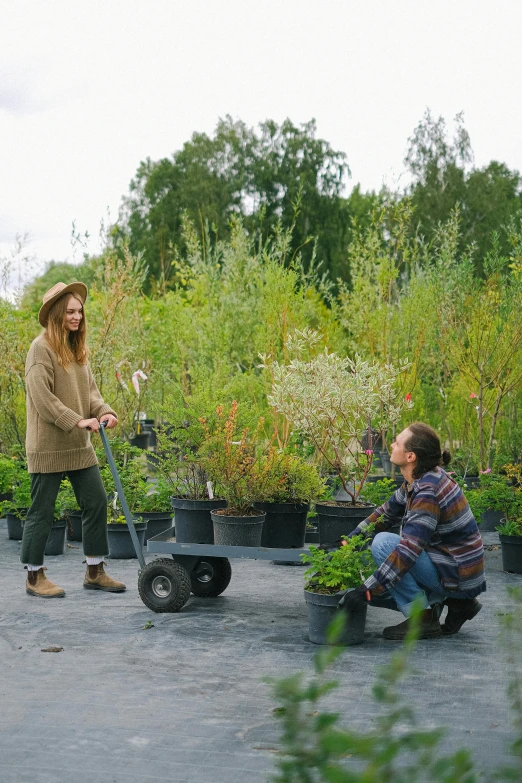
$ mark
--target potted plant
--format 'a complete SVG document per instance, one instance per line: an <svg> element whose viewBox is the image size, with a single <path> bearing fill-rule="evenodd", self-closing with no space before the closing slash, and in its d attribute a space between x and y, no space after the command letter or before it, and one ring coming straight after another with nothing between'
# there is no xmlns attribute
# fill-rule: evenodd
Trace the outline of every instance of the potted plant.
<svg viewBox="0 0 522 783"><path fill-rule="evenodd" d="M66 519L67 529L67 538L72 541L82 541L82 515L77 502L73 488L68 478L64 478L61 482L56 506L59 519Z"/></svg>
<svg viewBox="0 0 522 783"><path fill-rule="evenodd" d="M229 413L226 417L221 405L216 410L217 418L212 427L204 420L205 438L201 448L201 464L215 486L219 486L219 493L227 503L226 508L211 511L214 534L214 543L233 546L260 546L263 524L267 513L257 510L253 505L256 500L264 496L265 489L270 482L269 472L259 453L259 439L264 420L260 418L254 431L250 432L248 426L238 433L238 404L234 400Z"/></svg>
<svg viewBox="0 0 522 783"><path fill-rule="evenodd" d="M397 390L397 376L409 366L403 361L397 369L392 365L363 361L358 355L353 359L330 353L327 349L309 359L300 359L320 338L309 329L295 334L289 341L289 352L296 357L287 366L274 362L272 369L274 379L269 402L278 411L284 414L295 429L313 445L322 464L331 472L336 473L347 496L347 501L330 500L317 503L320 543L333 542L351 531L373 511L374 507L362 500L361 494L373 462L373 448L365 448L373 438L372 433L377 432L382 434L397 422L403 409L412 406L411 401L400 396Z"/></svg>
<svg viewBox="0 0 522 783"><path fill-rule="evenodd" d="M11 495L11 500L4 501L3 506L6 517L8 533L8 537L13 540L21 540L23 532L23 524L28 510L31 504L31 479L24 463L19 460L13 460L15 466L12 475L13 481Z"/></svg>
<svg viewBox="0 0 522 783"><path fill-rule="evenodd" d="M319 644L327 644L327 629L338 612L338 603L343 592L357 587L374 572L375 567L370 550L364 548L365 540L362 535L349 538L345 544L332 552L328 552L311 545L309 554L300 555L304 561L311 564L305 573L305 582L304 595L307 606L309 625L309 637L312 642ZM366 606L361 612L349 612L342 610L346 617L346 622L338 643L354 645L363 642L366 616Z"/></svg>
<svg viewBox="0 0 522 783"><path fill-rule="evenodd" d="M502 524L497 527L501 546L503 570L512 573L522 574L522 464L513 465L509 464L504 467L511 491L509 499L506 501L504 518Z"/></svg>
<svg viewBox="0 0 522 783"><path fill-rule="evenodd" d="M506 512L512 506L514 489L510 479L505 475L495 473L488 469L485 471L481 471L474 487L469 489L464 487L465 494L475 519L483 531L494 531L500 523Z"/></svg>
<svg viewBox="0 0 522 783"><path fill-rule="evenodd" d="M64 518L55 518L51 529L49 533L44 551L45 556L56 556L64 554L67 530L67 520Z"/></svg>
<svg viewBox="0 0 522 783"><path fill-rule="evenodd" d="M315 467L293 453L279 452L272 446L262 461L261 469L267 472L267 479L264 496L254 501L254 508L266 513L261 540L261 546L269 548L300 548L304 547L307 517L310 507L310 501L324 495L327 486Z"/></svg>
<svg viewBox="0 0 522 783"><path fill-rule="evenodd" d="M171 487L161 474L153 485L149 485L149 489L145 495L141 494L133 510L140 519L147 522L147 527L144 540L146 544L148 539L156 536L172 527Z"/></svg>
<svg viewBox="0 0 522 783"><path fill-rule="evenodd" d="M212 421L212 417L206 416L202 407L193 402L189 404L182 395L179 394L169 401L164 423L157 427L157 471L162 477L170 489L170 500L174 515L176 542L189 543L214 544L213 523L209 512L226 506L226 501L219 497L215 498L209 478L201 464L199 452L205 437L205 430L202 422Z"/></svg>

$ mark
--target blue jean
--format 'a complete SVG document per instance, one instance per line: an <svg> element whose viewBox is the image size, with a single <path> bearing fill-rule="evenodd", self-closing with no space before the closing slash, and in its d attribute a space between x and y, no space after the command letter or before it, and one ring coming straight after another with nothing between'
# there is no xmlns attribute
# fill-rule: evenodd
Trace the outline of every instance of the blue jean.
<svg viewBox="0 0 522 783"><path fill-rule="evenodd" d="M464 599L471 597L466 593L462 592L458 593L444 591L440 583L438 573L427 553L424 550L410 570L388 590L389 595L393 598L401 612L408 618L411 611L411 605L416 598L421 598L424 609L434 604L441 603L448 597ZM375 535L371 547L372 555L376 565L380 566L397 546L400 540L400 536L386 532L382 532Z"/></svg>

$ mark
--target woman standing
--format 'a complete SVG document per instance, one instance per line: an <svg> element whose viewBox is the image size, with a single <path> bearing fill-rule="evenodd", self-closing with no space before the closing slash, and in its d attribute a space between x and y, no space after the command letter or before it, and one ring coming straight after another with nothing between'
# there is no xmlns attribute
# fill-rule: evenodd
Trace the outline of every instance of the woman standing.
<svg viewBox="0 0 522 783"><path fill-rule="evenodd" d="M97 431L104 420L108 429L117 426L117 415L102 399L89 366L86 342L86 322L83 308L88 289L84 283L76 282L66 285L60 282L45 293L38 320L45 329L32 343L27 356L25 372L27 403L27 428L26 445L28 472L31 476L31 504L24 527L20 560L28 570L26 590L29 595L49 598L65 596L65 591L47 579L43 565L45 544L53 523L56 500L64 473L69 477L82 513L83 546L87 564L84 587L119 593L127 589L123 583L114 580L104 572L104 558L108 553L107 528L107 499L88 430Z"/></svg>

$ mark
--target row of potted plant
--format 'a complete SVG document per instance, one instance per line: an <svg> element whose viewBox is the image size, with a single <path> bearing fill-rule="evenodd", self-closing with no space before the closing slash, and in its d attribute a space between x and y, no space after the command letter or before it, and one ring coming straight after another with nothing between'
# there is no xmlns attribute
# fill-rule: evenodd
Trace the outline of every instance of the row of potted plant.
<svg viewBox="0 0 522 783"><path fill-rule="evenodd" d="M265 435L263 419L248 428L240 424L237 403L226 414L219 405L210 415L199 415L183 400L165 412L165 425L158 433L158 473L170 488L176 519L176 536L181 536L187 501L216 501L211 512L220 542L237 541L238 517L246 519L249 530L247 538L252 546L262 540L267 503L304 505L316 500L320 543L332 541L349 532L371 511L371 506L361 500L363 488L372 468L375 442L374 433L380 436L395 425L408 400L399 394L397 380L406 365L397 367L342 357L321 348L321 336L311 330L297 331L289 338L285 347L290 363L269 362L273 388L269 400L275 416L284 416L289 430L306 445L311 457L310 462L296 449L289 448L290 441L276 444ZM159 477L155 489L145 485L137 455L123 449L120 469L129 504L134 512L146 512L143 505L152 494L151 503L158 502L162 489ZM325 488L319 472L336 476L350 501L344 503L325 498ZM116 500L110 507L109 524L117 523L122 516ZM101 461L105 482L110 494L113 477Z"/></svg>

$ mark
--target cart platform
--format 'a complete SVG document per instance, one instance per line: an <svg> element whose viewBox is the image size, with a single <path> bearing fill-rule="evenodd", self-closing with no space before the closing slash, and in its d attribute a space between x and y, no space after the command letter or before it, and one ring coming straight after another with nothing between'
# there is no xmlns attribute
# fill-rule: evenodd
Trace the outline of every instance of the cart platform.
<svg viewBox="0 0 522 783"><path fill-rule="evenodd" d="M151 561L141 570L138 581L138 588L142 601L155 612L177 612L185 605L192 593L199 597L218 597L228 586L232 574L229 558L268 560L291 565L302 563L301 554L309 552L307 548L277 548L217 545L211 544L177 543L175 536L175 528L171 528L152 538L147 540L147 553L167 556Z"/></svg>
<svg viewBox="0 0 522 783"><path fill-rule="evenodd" d="M205 556L239 558L266 560L279 560L291 562L301 562L301 553L309 552L307 548L302 548L283 549L262 547L228 546L212 544L177 543L175 537L175 528L172 528L147 541L147 553L151 553L181 556Z"/></svg>
<svg viewBox="0 0 522 783"><path fill-rule="evenodd" d="M228 586L232 573L229 558L268 560L285 565L294 565L303 564L301 554L309 552L308 548L285 549L261 547L227 546L208 544L176 543L174 527L147 541L147 553L170 555L172 559L157 559L148 564L140 573L138 585L141 598L146 605L155 612L177 612L187 603L191 593L200 597L218 597ZM395 601L389 595L373 598L369 605L399 611Z"/></svg>

